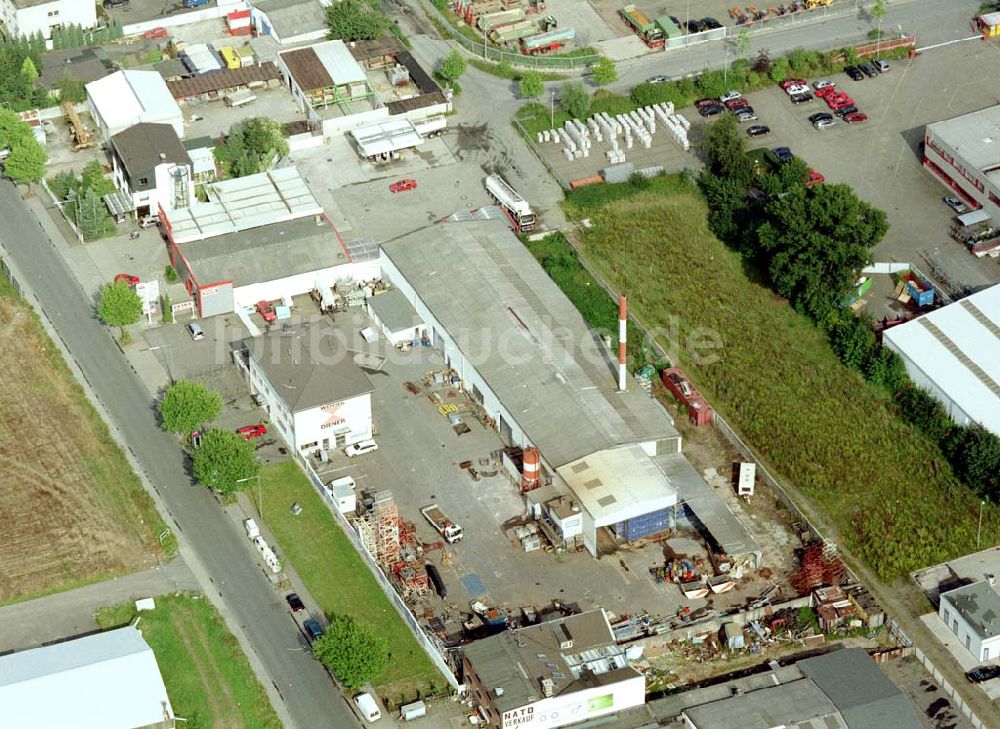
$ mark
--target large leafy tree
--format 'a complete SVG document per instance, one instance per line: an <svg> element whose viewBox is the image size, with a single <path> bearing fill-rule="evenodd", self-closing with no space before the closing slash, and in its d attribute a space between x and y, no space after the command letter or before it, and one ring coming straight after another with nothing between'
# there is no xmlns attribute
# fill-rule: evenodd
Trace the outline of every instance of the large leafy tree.
<svg viewBox="0 0 1000 729"><path fill-rule="evenodd" d="M389 26L389 19L361 0L341 0L330 4L326 9L326 16L330 39L357 40L369 40L378 38L384 34Z"/></svg>
<svg viewBox="0 0 1000 729"><path fill-rule="evenodd" d="M220 395L199 382L183 380L170 386L158 406L162 426L165 430L179 434L188 435L203 424L215 419L222 410L222 400Z"/></svg>
<svg viewBox="0 0 1000 729"><path fill-rule="evenodd" d="M90 241L100 238L107 232L107 223L109 219L105 205L92 188L80 188L81 191L72 191L72 208L75 213L75 220L85 240Z"/></svg>
<svg viewBox="0 0 1000 729"><path fill-rule="evenodd" d="M797 309L819 322L833 314L848 291L859 270L870 261L870 249L880 241L889 226L885 214L859 199L850 187L843 185L819 185L812 188L794 188L767 203L764 209L764 221L757 230L757 242L768 260L767 270L772 286L776 292L788 298Z"/></svg>
<svg viewBox="0 0 1000 729"><path fill-rule="evenodd" d="M576 81L569 81L564 83L561 89L559 98L561 107L574 118L581 119L585 119L589 116L592 99L590 94L582 82Z"/></svg>
<svg viewBox="0 0 1000 729"><path fill-rule="evenodd" d="M100 319L110 326L119 327L124 339L124 327L139 321L142 313L142 301L136 292L124 281L106 284L101 290L98 307L98 315Z"/></svg>
<svg viewBox="0 0 1000 729"><path fill-rule="evenodd" d="M977 424L969 427L956 428L945 441L944 448L958 476L970 487L984 497L994 501L1000 500L1000 437Z"/></svg>
<svg viewBox="0 0 1000 729"><path fill-rule="evenodd" d="M544 92L544 85L541 77L539 73L534 71L528 71L523 73L519 81L519 90L522 97L528 99L540 97Z"/></svg>
<svg viewBox="0 0 1000 729"><path fill-rule="evenodd" d="M733 115L725 114L708 127L701 149L709 161L709 168L714 174L726 178L739 185L747 186L752 178L752 162L746 153L746 137L743 133L737 120Z"/></svg>
<svg viewBox="0 0 1000 729"><path fill-rule="evenodd" d="M457 50L453 50L446 56L442 60L439 67L438 72L443 78L450 82L455 82L466 72L467 65L465 60Z"/></svg>
<svg viewBox="0 0 1000 729"><path fill-rule="evenodd" d="M45 166L48 160L47 151L34 137L25 137L17 141L10 147L11 151L4 165L7 176L17 182L25 183L40 181L44 176Z"/></svg>
<svg viewBox="0 0 1000 729"><path fill-rule="evenodd" d="M277 158L288 153L288 144L281 123L275 120L262 117L252 117L232 127L224 145L216 154L227 166L230 176L239 177L260 173L268 169Z"/></svg>
<svg viewBox="0 0 1000 729"><path fill-rule="evenodd" d="M229 495L250 485L250 480L259 474L260 465L256 458L253 444L246 441L235 432L213 428L205 433L194 453L193 464L194 474L198 481L207 488Z"/></svg>
<svg viewBox="0 0 1000 729"><path fill-rule="evenodd" d="M379 674L387 666L389 658L387 639L366 625L346 616L334 615L327 632L312 645L313 655L330 669L341 683L350 690L359 689Z"/></svg>
<svg viewBox="0 0 1000 729"><path fill-rule="evenodd" d="M12 149L17 142L33 136L29 125L22 120L16 113L6 108L0 108L0 148L8 148Z"/></svg>
<svg viewBox="0 0 1000 729"><path fill-rule="evenodd" d="M616 82L618 77L616 68L614 62L609 58L602 56L591 68L591 77L594 83L600 86L611 84Z"/></svg>

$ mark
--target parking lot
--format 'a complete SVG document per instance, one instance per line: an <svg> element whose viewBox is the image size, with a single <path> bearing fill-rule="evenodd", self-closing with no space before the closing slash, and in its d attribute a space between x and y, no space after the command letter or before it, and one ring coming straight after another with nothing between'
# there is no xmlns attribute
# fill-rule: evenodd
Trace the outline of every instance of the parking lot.
<svg viewBox="0 0 1000 729"><path fill-rule="evenodd" d="M815 130L806 118L812 113L829 110L821 99L795 106L777 86L748 96L759 119L755 124L767 124L772 133L750 141L750 148L786 146L832 182L849 183L862 198L888 213L891 228L874 252L875 261L914 263L929 273L928 259L933 259L952 280L976 289L1000 281L1000 261L988 258L978 259L947 235L954 215L941 199L949 191L921 167L920 147L926 124L983 108L996 100L992 80L1000 71L1000 57L994 47L974 42L937 49L914 60L893 60L889 73L855 83L842 73L832 77L869 117L867 122L852 125L841 123L823 130ZM696 125L706 122L689 113ZM967 69L977 69L971 76Z"/></svg>

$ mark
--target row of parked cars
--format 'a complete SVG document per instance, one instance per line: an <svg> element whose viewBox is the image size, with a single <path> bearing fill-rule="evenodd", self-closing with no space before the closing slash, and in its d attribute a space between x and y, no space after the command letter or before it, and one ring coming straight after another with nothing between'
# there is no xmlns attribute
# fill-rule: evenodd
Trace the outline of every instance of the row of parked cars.
<svg viewBox="0 0 1000 729"><path fill-rule="evenodd" d="M749 123L759 121L753 108L738 90L730 90L718 98L704 98L696 101L695 106L699 114L704 117L710 117L728 111L734 115L740 123ZM765 125L753 124L747 128L747 134L752 137L761 136L770 132L770 128Z"/></svg>

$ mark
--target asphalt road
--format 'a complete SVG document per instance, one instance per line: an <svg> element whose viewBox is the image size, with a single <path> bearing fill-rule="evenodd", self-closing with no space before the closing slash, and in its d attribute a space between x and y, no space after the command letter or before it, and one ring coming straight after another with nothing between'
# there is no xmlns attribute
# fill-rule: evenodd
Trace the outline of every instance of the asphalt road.
<svg viewBox="0 0 1000 729"><path fill-rule="evenodd" d="M244 538L206 490L194 485L186 470L184 458L174 437L161 431L154 421L151 399L118 350L107 328L97 321L92 304L77 283L61 257L10 183L0 182L0 217L4 222L0 238L93 389L123 435L128 446L160 494L198 561L206 569L228 610L248 636L261 663L274 682L296 726L302 729L355 727L359 725L325 670L313 659L284 602L264 576Z"/></svg>

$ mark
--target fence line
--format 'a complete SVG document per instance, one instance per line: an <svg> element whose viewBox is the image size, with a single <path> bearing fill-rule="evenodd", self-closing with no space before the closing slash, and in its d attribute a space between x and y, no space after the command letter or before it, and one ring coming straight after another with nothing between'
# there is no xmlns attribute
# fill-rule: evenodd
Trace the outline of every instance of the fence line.
<svg viewBox="0 0 1000 729"><path fill-rule="evenodd" d="M569 182L553 168L549 161L539 151L535 142L529 133L515 116L512 121L516 129L523 138L532 154L540 161L550 174L564 190L569 188Z"/></svg>
<svg viewBox="0 0 1000 729"><path fill-rule="evenodd" d="M915 647L915 654L917 658L941 687L943 692L949 696L955 703L958 709L969 721L975 729L982 729L986 726L966 703L960 694L956 691L919 647Z"/></svg>
<svg viewBox="0 0 1000 729"><path fill-rule="evenodd" d="M295 451L295 456L324 503L334 515L337 522L358 554L363 558L380 587L403 618L420 645L444 676L453 689L457 689L460 683L443 655L442 646L424 632L413 613L388 579L381 567L363 544L356 530L337 508L329 508L329 501L321 480L307 460L299 453Z"/></svg>
<svg viewBox="0 0 1000 729"><path fill-rule="evenodd" d="M589 67L598 61L600 56L596 54L569 57L561 56L532 56L502 50L482 41L476 41L461 33L455 26L451 18L446 17L432 2L422 2L424 10L442 25L452 39L458 42L468 51L489 61L500 63L505 61L513 65L541 69L576 69Z"/></svg>

